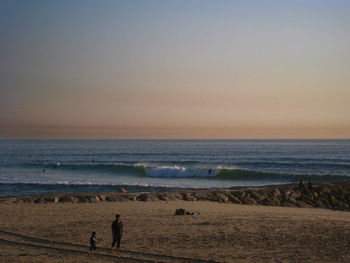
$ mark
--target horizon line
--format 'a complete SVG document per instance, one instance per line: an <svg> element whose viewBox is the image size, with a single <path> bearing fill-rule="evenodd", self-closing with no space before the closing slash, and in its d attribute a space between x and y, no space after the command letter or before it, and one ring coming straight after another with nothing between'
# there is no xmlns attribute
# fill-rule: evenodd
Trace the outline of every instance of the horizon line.
<svg viewBox="0 0 350 263"><path fill-rule="evenodd" d="M126 141L130 140L135 141L141 141L145 140L154 141L167 141L171 140L176 141L189 141L193 140L202 141L226 141L230 140L234 141L257 140L277 140L275 141L282 140L350 140L350 137L346 138L181 138L125 138L20 138L22 139L16 138L0 138L0 141L46 141L85 141L93 141L91 140L100 141Z"/></svg>

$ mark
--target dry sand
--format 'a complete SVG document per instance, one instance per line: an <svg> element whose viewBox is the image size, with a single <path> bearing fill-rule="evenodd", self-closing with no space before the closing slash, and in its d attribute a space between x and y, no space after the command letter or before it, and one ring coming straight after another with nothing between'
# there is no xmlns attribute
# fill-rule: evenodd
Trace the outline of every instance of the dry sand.
<svg viewBox="0 0 350 263"><path fill-rule="evenodd" d="M0 262L116 262L115 255L121 255L119 262L132 262L132 258L147 259L152 261L175 262L185 261L180 258L163 257L155 258L147 253L153 253L171 256L210 260L221 262L350 262L350 213L325 209L249 206L202 201L194 202L179 201L165 202L148 202L129 201L123 202L80 203L18 204L0 204ZM116 213L120 213L125 229L121 252L113 254L107 251L111 243L111 231L110 226ZM97 252L107 256L86 255L86 248L67 244L56 249L45 240L52 240L75 244L88 245L91 232L96 230L99 241ZM200 211L200 216L174 216L175 209L184 207L191 211ZM45 239L41 241L22 237L20 235ZM20 234L19 237L2 231Z"/></svg>

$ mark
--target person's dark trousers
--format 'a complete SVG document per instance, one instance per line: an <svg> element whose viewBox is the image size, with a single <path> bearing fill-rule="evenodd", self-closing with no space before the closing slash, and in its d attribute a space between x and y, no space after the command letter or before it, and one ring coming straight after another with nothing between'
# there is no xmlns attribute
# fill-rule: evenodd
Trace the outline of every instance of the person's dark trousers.
<svg viewBox="0 0 350 263"><path fill-rule="evenodd" d="M117 244L117 248L120 248L121 239L121 235L119 234L114 234L113 237L113 241L112 246L113 248L116 242Z"/></svg>
<svg viewBox="0 0 350 263"><path fill-rule="evenodd" d="M94 244L92 244L90 248L90 251L95 250L96 250L96 245Z"/></svg>

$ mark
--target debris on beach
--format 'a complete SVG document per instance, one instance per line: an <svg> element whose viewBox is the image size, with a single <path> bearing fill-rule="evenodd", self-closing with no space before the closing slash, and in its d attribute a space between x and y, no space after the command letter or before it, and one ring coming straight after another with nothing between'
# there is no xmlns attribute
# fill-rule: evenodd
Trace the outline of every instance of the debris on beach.
<svg viewBox="0 0 350 263"><path fill-rule="evenodd" d="M180 209L176 209L175 214L176 215L198 215L201 214L197 211L191 212L187 211L187 209L183 208L178 208Z"/></svg>

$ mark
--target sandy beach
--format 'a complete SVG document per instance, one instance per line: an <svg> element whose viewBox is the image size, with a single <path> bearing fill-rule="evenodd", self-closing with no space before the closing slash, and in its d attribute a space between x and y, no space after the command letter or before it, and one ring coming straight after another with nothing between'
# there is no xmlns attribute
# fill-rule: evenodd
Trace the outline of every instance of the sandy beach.
<svg viewBox="0 0 350 263"><path fill-rule="evenodd" d="M52 203L42 204L20 203L1 203L0 261L9 262L115 262L118 255L120 262L134 262L133 260L156 262L185 262L186 258L195 259L210 260L220 262L350 262L350 216L349 212L310 208L297 208L242 205L204 201L191 202L187 201L149 202L127 201L125 202L74 203ZM120 213L125 229L121 251L117 253L108 251L112 240L110 226L116 213ZM96 255L87 255L90 232L96 230L99 241ZM200 211L200 216L174 216L175 209L184 207L190 211ZM55 245L49 241L63 242Z"/></svg>

